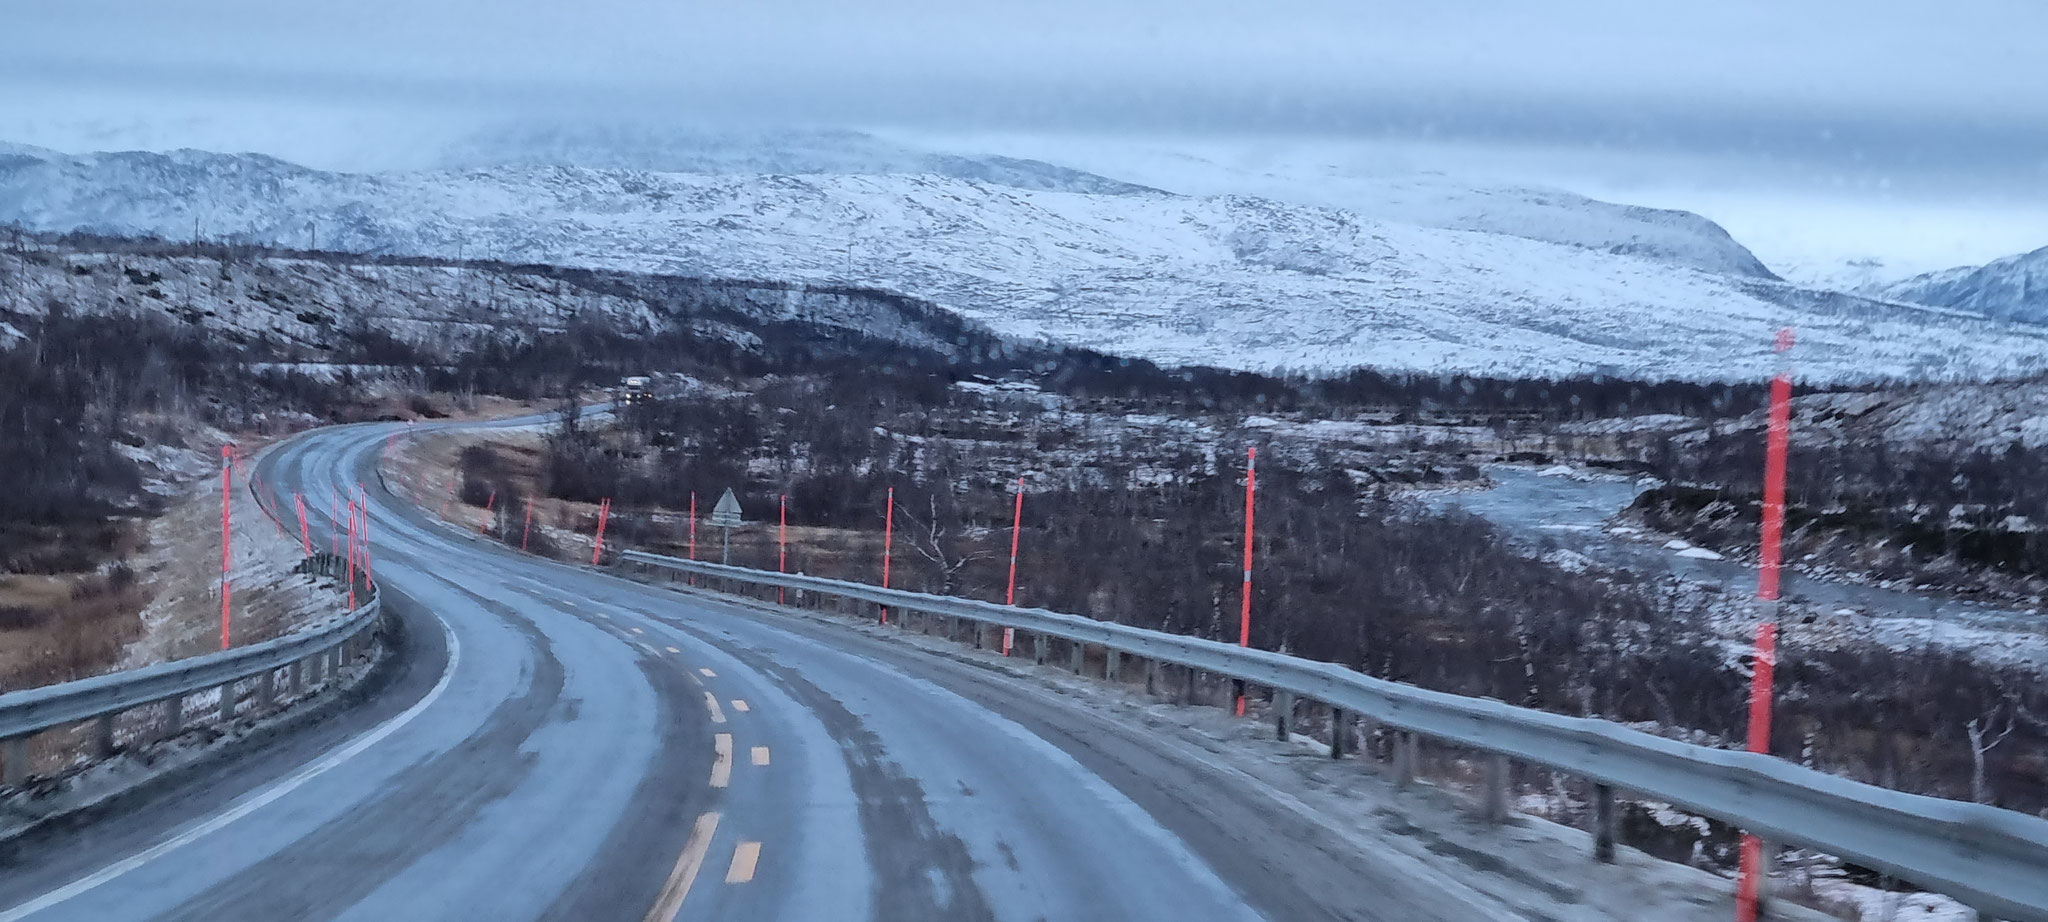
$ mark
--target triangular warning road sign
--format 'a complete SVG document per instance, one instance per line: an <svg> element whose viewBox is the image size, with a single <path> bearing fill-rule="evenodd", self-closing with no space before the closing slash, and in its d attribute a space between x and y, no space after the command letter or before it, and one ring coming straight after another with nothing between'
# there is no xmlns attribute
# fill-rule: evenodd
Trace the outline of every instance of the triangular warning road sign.
<svg viewBox="0 0 2048 922"><path fill-rule="evenodd" d="M742 524L742 510L733 491L728 487L718 501L710 518L711 524L723 527L735 527Z"/></svg>

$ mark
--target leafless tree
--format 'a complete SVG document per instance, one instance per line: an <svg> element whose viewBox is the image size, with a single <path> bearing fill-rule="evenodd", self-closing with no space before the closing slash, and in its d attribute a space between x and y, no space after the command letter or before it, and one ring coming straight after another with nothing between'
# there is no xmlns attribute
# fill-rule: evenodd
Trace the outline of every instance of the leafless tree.
<svg viewBox="0 0 2048 922"><path fill-rule="evenodd" d="M2014 730L2020 709L2016 701L2008 698L1996 703L1984 716L1968 720L1965 730L1971 750L1972 762L1971 789L1973 802L1991 803L1986 776L1986 754L2006 740ZM2003 728L1999 730L1999 720L2003 713Z"/></svg>
<svg viewBox="0 0 2048 922"><path fill-rule="evenodd" d="M909 526L904 531L913 550L929 562L940 583L939 594L952 595L957 591L961 571L976 561L991 559L994 555L987 551L966 549L961 543L962 539L951 532L946 523L947 516L941 514L939 495L935 490L928 498L927 513L922 519L906 504L900 509Z"/></svg>

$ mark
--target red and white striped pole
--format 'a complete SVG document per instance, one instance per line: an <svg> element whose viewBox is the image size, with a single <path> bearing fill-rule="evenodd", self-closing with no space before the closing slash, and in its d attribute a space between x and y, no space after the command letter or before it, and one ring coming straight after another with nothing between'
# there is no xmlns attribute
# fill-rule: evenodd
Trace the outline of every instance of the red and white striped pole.
<svg viewBox="0 0 2048 922"><path fill-rule="evenodd" d="M1016 584L1021 516L1024 493L1024 478L1020 475L1016 482L1011 546L1005 605L1015 606ZM1005 627L1003 632L1002 653L1006 657L1011 655L1014 642L1014 628Z"/></svg>
<svg viewBox="0 0 2048 922"><path fill-rule="evenodd" d="M1778 369L1772 380L1769 416L1760 550L1761 562L1757 595L1769 615L1758 625L1753 660L1747 747L1753 753L1769 753L1774 673L1777 657L1777 609L1780 596L1786 472L1791 412L1790 351L1794 343L1793 331L1789 327L1778 332L1775 346L1778 357ZM1745 833L1741 841L1736 917L1739 922L1754 922L1759 918L1765 874L1763 844L1757 836Z"/></svg>
<svg viewBox="0 0 2048 922"><path fill-rule="evenodd" d="M232 444L221 447L222 454L221 567L220 648L225 650L231 646L231 583L230 574L232 563L231 509L232 505L232 482L234 467L234 450Z"/></svg>
<svg viewBox="0 0 2048 922"><path fill-rule="evenodd" d="M778 573L786 573L787 545L787 495L783 493L780 497L780 521L778 531ZM778 586L778 604L785 604L785 588Z"/></svg>
<svg viewBox="0 0 2048 922"><path fill-rule="evenodd" d="M310 557L312 553L310 539L310 530L302 493L294 493L296 510L302 534L302 548L305 556Z"/></svg>
<svg viewBox="0 0 2048 922"><path fill-rule="evenodd" d="M611 499L607 497L602 500L600 511L600 519L597 526L595 537L595 544L591 562L592 566L597 566L602 554L606 527L608 522Z"/></svg>
<svg viewBox="0 0 2048 922"><path fill-rule="evenodd" d="M1240 622L1240 646L1249 646L1251 622L1253 550L1255 507L1255 483L1256 447L1249 447L1247 451L1247 475L1246 479L1243 558L1243 569ZM1246 703L1242 684L1240 684L1235 699L1235 713L1239 716L1244 716Z"/></svg>
<svg viewBox="0 0 2048 922"><path fill-rule="evenodd" d="M884 551L882 559L882 569L881 586L886 589L890 587L893 531L894 488L890 487L887 492L885 519L885 532ZM888 606L880 606L878 611L881 624L888 624Z"/></svg>

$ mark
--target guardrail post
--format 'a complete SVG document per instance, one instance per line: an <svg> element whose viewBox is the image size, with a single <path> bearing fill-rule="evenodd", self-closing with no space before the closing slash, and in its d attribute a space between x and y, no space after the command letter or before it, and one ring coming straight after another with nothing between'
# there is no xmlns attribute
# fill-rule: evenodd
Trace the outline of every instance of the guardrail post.
<svg viewBox="0 0 2048 922"><path fill-rule="evenodd" d="M1160 665L1157 659L1147 658L1145 662L1144 681L1145 693L1149 696L1159 696L1159 671Z"/></svg>
<svg viewBox="0 0 2048 922"><path fill-rule="evenodd" d="M306 667L307 683L312 686L318 686L322 680L322 665L325 658L325 652L310 655L303 660Z"/></svg>
<svg viewBox="0 0 2048 922"><path fill-rule="evenodd" d="M973 637L973 647L976 649L985 649L987 646L987 625L985 622L978 621L974 622Z"/></svg>
<svg viewBox="0 0 2048 922"><path fill-rule="evenodd" d="M1048 659L1048 645L1047 636L1042 633L1036 633L1033 637L1034 661L1036 665L1045 665Z"/></svg>
<svg viewBox="0 0 2048 922"><path fill-rule="evenodd" d="M1346 736L1348 729L1347 714L1341 709L1333 706L1330 710L1330 743L1329 756L1333 759L1342 759L1346 750Z"/></svg>
<svg viewBox="0 0 2048 922"><path fill-rule="evenodd" d="M1071 672L1076 675L1080 675L1084 672L1085 656L1085 645L1078 641L1071 641L1070 645L1069 658L1069 667Z"/></svg>
<svg viewBox="0 0 2048 922"><path fill-rule="evenodd" d="M1106 682L1118 682L1121 677L1121 652L1113 648L1105 648L1105 660L1104 677Z"/></svg>
<svg viewBox="0 0 2048 922"><path fill-rule="evenodd" d="M1496 753L1488 756L1485 769L1485 786L1482 807L1482 815L1485 822L1495 825L1504 824L1508 818L1509 761L1506 755Z"/></svg>
<svg viewBox="0 0 2048 922"><path fill-rule="evenodd" d="M274 702L276 695L275 668L263 672L259 679L256 697L257 708L261 709L269 707Z"/></svg>
<svg viewBox="0 0 2048 922"><path fill-rule="evenodd" d="M1184 682L1182 683L1178 703L1185 706L1194 704L1196 699L1196 688L1198 675L1197 670L1190 666L1184 668Z"/></svg>
<svg viewBox="0 0 2048 922"><path fill-rule="evenodd" d="M1274 696L1273 705L1275 716L1276 739L1283 742L1290 740L1291 723L1294 701L1294 697L1291 692L1283 691L1276 691Z"/></svg>
<svg viewBox="0 0 2048 922"><path fill-rule="evenodd" d="M18 736L0 742L0 782L10 786L17 786L25 783L29 775L29 736Z"/></svg>
<svg viewBox="0 0 2048 922"><path fill-rule="evenodd" d="M306 661L302 659L294 661L289 668L288 686L289 694L295 698L303 694L305 683L304 677Z"/></svg>
<svg viewBox="0 0 2048 922"><path fill-rule="evenodd" d="M236 703L232 681L219 686L219 722L224 725L229 723L233 720Z"/></svg>
<svg viewBox="0 0 2048 922"><path fill-rule="evenodd" d="M1419 756L1419 741L1414 731L1402 730L1397 732L1395 737L1393 758L1395 771L1395 785L1405 787L1413 784L1417 777Z"/></svg>
<svg viewBox="0 0 2048 922"><path fill-rule="evenodd" d="M183 725L183 695L175 695L165 700L166 709L163 739L174 738L182 733Z"/></svg>
<svg viewBox="0 0 2048 922"><path fill-rule="evenodd" d="M1604 863L1614 863L1616 858L1616 842L1617 820L1613 787L1605 784L1596 784L1594 790L1593 816L1594 854L1597 861Z"/></svg>
<svg viewBox="0 0 2048 922"><path fill-rule="evenodd" d="M92 754L95 759L107 759L113 754L115 741L115 713L102 714L94 720L92 743Z"/></svg>

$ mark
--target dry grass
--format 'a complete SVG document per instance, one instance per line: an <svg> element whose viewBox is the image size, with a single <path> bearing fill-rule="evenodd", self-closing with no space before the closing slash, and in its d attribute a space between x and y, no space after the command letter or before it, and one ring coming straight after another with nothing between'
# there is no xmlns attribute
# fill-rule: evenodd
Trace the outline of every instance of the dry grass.
<svg viewBox="0 0 2048 922"><path fill-rule="evenodd" d="M66 576L8 576L0 584L0 692L83 678L104 671L120 658L122 650L142 632L137 614L150 595L120 568L109 572Z"/></svg>

